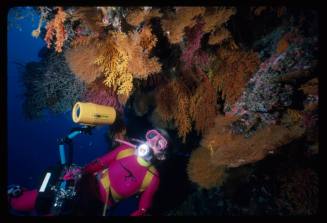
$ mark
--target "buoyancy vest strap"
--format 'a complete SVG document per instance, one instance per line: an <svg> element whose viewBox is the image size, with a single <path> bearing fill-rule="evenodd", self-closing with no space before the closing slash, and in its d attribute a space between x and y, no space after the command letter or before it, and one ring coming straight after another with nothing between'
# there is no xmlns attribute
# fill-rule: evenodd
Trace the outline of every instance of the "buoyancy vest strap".
<svg viewBox="0 0 327 223"><path fill-rule="evenodd" d="M113 194L111 194L114 200L117 201L123 198L112 188L110 184L110 180L109 176L108 169L104 169L101 173L100 180L101 183L106 192L108 198L110 194L110 192Z"/></svg>
<svg viewBox="0 0 327 223"><path fill-rule="evenodd" d="M154 166L150 166L147 171L143 180L139 191L142 192L148 187L151 182L153 177L156 172L156 170ZM116 160L122 159L130 156L134 155L135 151L136 150L132 148L128 148L119 152L116 157ZM119 200L120 199L122 198L116 193L115 197L116 196ZM111 189L112 193L112 194L114 198L114 192L112 188ZM108 175L108 180L109 180L109 176ZM108 174L108 173L106 174L107 176Z"/></svg>
<svg viewBox="0 0 327 223"><path fill-rule="evenodd" d="M135 149L129 148L127 149L125 149L121 151L117 154L116 160L122 159L129 156L133 155L135 151Z"/></svg>
<svg viewBox="0 0 327 223"><path fill-rule="evenodd" d="M151 166L150 166L146 173L141 185L140 190L138 191L142 192L148 187L151 182L155 172L156 172L156 171L155 167Z"/></svg>

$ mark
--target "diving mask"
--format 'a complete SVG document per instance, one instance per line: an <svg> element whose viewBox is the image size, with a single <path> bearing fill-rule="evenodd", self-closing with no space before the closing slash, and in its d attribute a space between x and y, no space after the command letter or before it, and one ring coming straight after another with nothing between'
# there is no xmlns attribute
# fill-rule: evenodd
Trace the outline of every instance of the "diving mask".
<svg viewBox="0 0 327 223"><path fill-rule="evenodd" d="M160 132L154 129L150 130L146 133L146 142L152 149L157 158L161 160L165 159L165 151L168 145L168 142Z"/></svg>

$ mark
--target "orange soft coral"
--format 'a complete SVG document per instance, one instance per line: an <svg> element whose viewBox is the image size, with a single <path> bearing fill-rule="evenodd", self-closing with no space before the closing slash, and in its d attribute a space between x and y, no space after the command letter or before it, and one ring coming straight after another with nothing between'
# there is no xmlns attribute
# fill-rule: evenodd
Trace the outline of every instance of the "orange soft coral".
<svg viewBox="0 0 327 223"><path fill-rule="evenodd" d="M188 176L191 181L197 184L201 187L207 189L214 188L212 187L220 186L223 182L225 178L225 168L226 167L213 165L211 162L207 162L211 159L211 156L210 151L203 147L201 147L193 151L188 164L187 169Z"/></svg>
<svg viewBox="0 0 327 223"><path fill-rule="evenodd" d="M156 104L156 108L157 112L162 120L165 122L169 121L173 119L174 110L176 107L177 106L174 93L171 84L166 84L161 86L157 89L157 91L155 97L157 103Z"/></svg>
<svg viewBox="0 0 327 223"><path fill-rule="evenodd" d="M203 19L205 24L203 28L203 31L207 33L207 32L211 32L213 31L225 23L230 19L230 17L236 13L236 9L235 8L217 7L210 8L212 7L208 8L203 16Z"/></svg>
<svg viewBox="0 0 327 223"><path fill-rule="evenodd" d="M167 84L161 87L158 91L156 95L157 107L159 113L161 117L164 121L174 120L176 126L178 130L178 134L182 139L183 142L185 142L187 134L191 131L191 120L189 112L190 98L190 93L186 87L182 82L176 80L172 80Z"/></svg>
<svg viewBox="0 0 327 223"><path fill-rule="evenodd" d="M232 50L221 48L218 52L218 57L221 61L221 65L213 79L214 86L221 90L228 104L233 104L241 95L243 91L246 84L254 73L258 67L260 61L257 53L251 52L247 52L239 50Z"/></svg>
<svg viewBox="0 0 327 223"><path fill-rule="evenodd" d="M102 16L101 11L96 8L98 7L77 7L77 8L73 14L71 19L74 20L79 20L83 26L87 27L90 30L94 33L100 33L102 32L104 28L102 24Z"/></svg>
<svg viewBox="0 0 327 223"><path fill-rule="evenodd" d="M193 95L190 100L190 115L192 119L195 123L195 129L196 129L198 133L203 133L208 129L213 126L216 113L217 96L215 90L210 83L208 79L204 79L200 85L198 87Z"/></svg>
<svg viewBox="0 0 327 223"><path fill-rule="evenodd" d="M209 37L208 44L211 45L218 45L220 44L231 37L231 33L225 28L220 28L214 32L211 33Z"/></svg>
<svg viewBox="0 0 327 223"><path fill-rule="evenodd" d="M260 16L261 15L263 11L267 10L268 7L266 6L259 6L257 7L251 7L251 9L253 12L255 16Z"/></svg>
<svg viewBox="0 0 327 223"><path fill-rule="evenodd" d="M50 48L52 40L54 35L56 36L56 40L55 44L56 46L55 48L56 52L62 52L62 50L63 44L66 38L66 32L64 27L64 23L66 18L66 14L63 9L62 7L58 7L58 10L54 18L55 19L53 19L47 23L46 28L47 31L44 39L47 43L47 47Z"/></svg>
<svg viewBox="0 0 327 223"><path fill-rule="evenodd" d="M130 9L126 17L126 19L127 23L133 26L138 26L143 22L145 21L146 22L150 21L152 18L157 17L161 17L162 15L159 10L160 9L151 9L138 8L134 9Z"/></svg>
<svg viewBox="0 0 327 223"><path fill-rule="evenodd" d="M95 44L91 44L87 45L81 45L74 48L71 48L66 51L65 54L66 61L69 67L74 74L80 79L86 82L86 83L90 83L92 82L98 77L102 74L100 67L98 65L94 64L94 61L98 54L98 52L95 46Z"/></svg>
<svg viewBox="0 0 327 223"><path fill-rule="evenodd" d="M196 23L196 17L200 15L203 15L205 11L205 7L176 7L176 13L167 16L167 18L161 20L163 30L165 31L167 36L170 43L175 44L180 43L185 33L184 34L184 29L187 27L193 27Z"/></svg>
<svg viewBox="0 0 327 223"><path fill-rule="evenodd" d="M226 120L227 117L218 115L216 119L214 128L210 129L207 134L204 135L201 145L209 150L212 150L212 155L210 161L214 166L238 167L238 166L254 162L262 159L270 153L274 153L274 151L281 146L288 143L297 138L301 137L304 133L304 128L296 124L285 127L281 125L270 125L256 131L250 138L246 138L242 135L235 135L231 133L230 126L231 121Z"/></svg>
<svg viewBox="0 0 327 223"><path fill-rule="evenodd" d="M151 27L146 26L139 32L141 33L135 32L130 32L127 37L115 40L121 49L125 51L129 57L128 64L128 71L132 73L134 78L143 79L147 79L148 75L159 73L162 69L157 57L148 58L150 57L150 51L156 44L157 40L156 36L152 34Z"/></svg>
<svg viewBox="0 0 327 223"><path fill-rule="evenodd" d="M157 38L152 32L152 30L150 26L144 26L140 32L139 35L140 41L139 45L141 46L143 50L147 50L149 52L155 47L157 42Z"/></svg>

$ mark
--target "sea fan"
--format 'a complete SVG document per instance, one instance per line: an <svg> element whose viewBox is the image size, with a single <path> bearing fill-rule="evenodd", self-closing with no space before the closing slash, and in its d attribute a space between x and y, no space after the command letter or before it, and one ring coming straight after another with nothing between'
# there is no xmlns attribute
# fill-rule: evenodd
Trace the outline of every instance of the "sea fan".
<svg viewBox="0 0 327 223"><path fill-rule="evenodd" d="M92 82L98 77L102 74L100 67L94 63L94 61L98 54L97 47L96 49L95 44L90 44L88 45L81 45L74 48L72 48L68 49L65 53L65 57L68 65L72 72L80 79L88 84Z"/></svg>
<svg viewBox="0 0 327 223"><path fill-rule="evenodd" d="M225 170L224 166L218 166L214 165L210 162L208 162L211 158L210 152L207 148L201 147L193 151L187 167L187 171L189 179L203 188L208 189L222 185L223 182L225 178Z"/></svg>

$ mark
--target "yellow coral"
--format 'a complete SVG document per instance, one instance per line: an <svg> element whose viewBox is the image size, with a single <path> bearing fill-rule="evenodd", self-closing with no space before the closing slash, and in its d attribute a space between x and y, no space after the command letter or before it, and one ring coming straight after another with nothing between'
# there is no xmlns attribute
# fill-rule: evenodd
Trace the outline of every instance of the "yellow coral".
<svg viewBox="0 0 327 223"><path fill-rule="evenodd" d="M100 43L98 47L99 51L101 52L94 62L95 64L99 65L106 78L104 81L104 84L109 87L112 87L116 91L118 95L129 95L132 90L133 86L132 82L133 78L132 74L128 70L128 56L126 52L119 48L119 46L114 40L118 39L122 39L126 38L126 35L120 32L115 32L108 36L104 43Z"/></svg>

